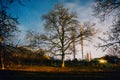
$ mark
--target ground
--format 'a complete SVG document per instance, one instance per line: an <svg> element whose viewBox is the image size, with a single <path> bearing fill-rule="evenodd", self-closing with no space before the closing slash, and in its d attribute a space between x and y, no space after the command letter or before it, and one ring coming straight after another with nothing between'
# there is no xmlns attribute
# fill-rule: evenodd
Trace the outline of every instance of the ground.
<svg viewBox="0 0 120 80"><path fill-rule="evenodd" d="M19 67L9 68L4 70L0 70L0 80L69 80L67 79L72 80L70 79L75 80L120 80L120 69L113 69L115 68L111 69L93 68L75 68L67 67L63 68L57 67L41 66L31 66L33 67L27 66L21 66L23 67Z"/></svg>

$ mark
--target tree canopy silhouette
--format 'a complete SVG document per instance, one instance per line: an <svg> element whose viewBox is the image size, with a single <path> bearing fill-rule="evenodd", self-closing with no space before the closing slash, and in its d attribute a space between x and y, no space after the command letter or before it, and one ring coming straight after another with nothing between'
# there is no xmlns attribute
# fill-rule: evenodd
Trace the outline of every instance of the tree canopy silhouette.
<svg viewBox="0 0 120 80"><path fill-rule="evenodd" d="M105 38L101 38L100 36L100 38L104 43L105 44L100 44L100 47L103 47L106 51L107 48L114 47L114 50L115 48L117 52L120 46L120 1L118 0L95 0L96 3L94 8L95 16L99 17L102 21L106 20L107 17L112 16L113 18L112 24L108 32L107 30L105 34L107 37Z"/></svg>

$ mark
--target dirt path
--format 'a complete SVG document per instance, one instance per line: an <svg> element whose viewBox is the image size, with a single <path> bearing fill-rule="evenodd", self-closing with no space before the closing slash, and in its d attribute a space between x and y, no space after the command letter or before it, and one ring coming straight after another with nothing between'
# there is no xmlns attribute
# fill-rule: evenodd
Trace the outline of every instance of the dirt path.
<svg viewBox="0 0 120 80"><path fill-rule="evenodd" d="M10 67L5 69L5 70L16 70L16 71L32 71L32 72L105 72L105 71L111 71L112 73L113 71L118 71L118 69L117 68L93 68L91 67L91 68L90 67L79 67L79 68L78 67L65 67L65 68L61 68L61 67L50 67L50 66L21 66L21 67L18 67L16 66L16 67L14 66L14 67ZM120 69L120 68L119 68ZM120 70L119 71L120 71Z"/></svg>

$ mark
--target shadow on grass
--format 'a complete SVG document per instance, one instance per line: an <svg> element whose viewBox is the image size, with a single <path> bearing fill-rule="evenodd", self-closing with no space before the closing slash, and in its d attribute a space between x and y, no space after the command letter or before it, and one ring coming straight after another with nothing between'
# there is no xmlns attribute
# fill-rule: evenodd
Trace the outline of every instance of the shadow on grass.
<svg viewBox="0 0 120 80"><path fill-rule="evenodd" d="M120 72L77 72L79 73L71 72L37 72L27 71L23 71L7 70L0 70L0 80L120 80Z"/></svg>

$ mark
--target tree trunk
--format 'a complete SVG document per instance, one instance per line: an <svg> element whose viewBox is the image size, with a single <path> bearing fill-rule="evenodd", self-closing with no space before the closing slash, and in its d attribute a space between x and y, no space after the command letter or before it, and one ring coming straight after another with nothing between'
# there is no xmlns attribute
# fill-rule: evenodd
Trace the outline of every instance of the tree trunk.
<svg viewBox="0 0 120 80"><path fill-rule="evenodd" d="M62 56L62 62L61 67L64 68L65 66L64 61L65 55L63 51Z"/></svg>
<svg viewBox="0 0 120 80"><path fill-rule="evenodd" d="M75 40L73 40L73 53L74 57L73 55L74 61L76 59L75 55L76 56L75 44Z"/></svg>
<svg viewBox="0 0 120 80"><path fill-rule="evenodd" d="M20 66L20 60L16 61L19 63L17 64L19 68Z"/></svg>
<svg viewBox="0 0 120 80"><path fill-rule="evenodd" d="M81 33L80 41L81 47L82 59L83 61L84 57L83 46L83 29L81 25L80 28L80 35Z"/></svg>
<svg viewBox="0 0 120 80"><path fill-rule="evenodd" d="M83 38L81 41L81 47L82 57L82 61L84 59L84 55L83 48Z"/></svg>
<svg viewBox="0 0 120 80"><path fill-rule="evenodd" d="M2 53L3 55L3 50L1 48L1 62L2 70L6 69L4 67L3 58Z"/></svg>
<svg viewBox="0 0 120 80"><path fill-rule="evenodd" d="M66 27L62 26L62 40L61 41L62 47L61 51L62 49L62 62L61 66L62 68L65 67L64 60L65 56L64 45L64 41L65 35L64 31L65 33L64 28Z"/></svg>

